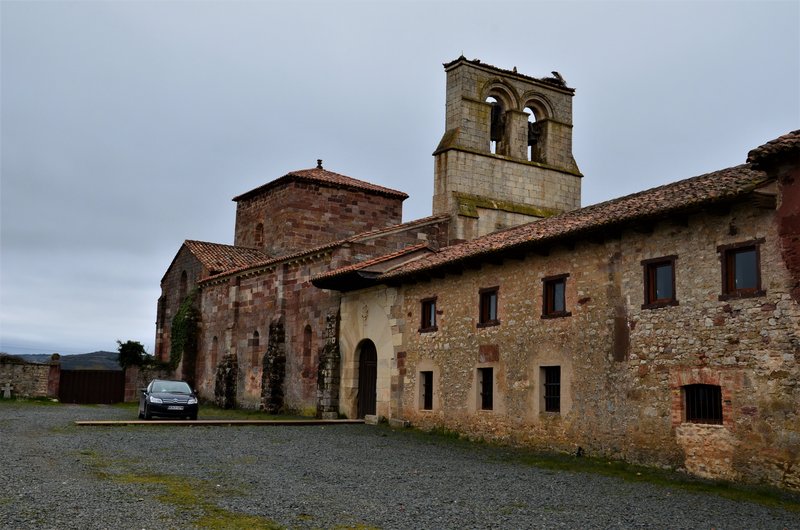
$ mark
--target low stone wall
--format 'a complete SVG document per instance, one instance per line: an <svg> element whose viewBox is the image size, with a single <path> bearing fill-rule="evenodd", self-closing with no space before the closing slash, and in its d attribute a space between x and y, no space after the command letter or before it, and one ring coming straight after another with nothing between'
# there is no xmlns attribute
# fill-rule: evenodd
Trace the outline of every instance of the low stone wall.
<svg viewBox="0 0 800 530"><path fill-rule="evenodd" d="M31 398L40 397L58 398L58 384L60 373L60 363L58 354L54 354L50 363L46 364L28 363L16 357L4 355L0 355L0 398L4 397L6 385L10 385L10 397L14 398L19 397Z"/></svg>
<svg viewBox="0 0 800 530"><path fill-rule="evenodd" d="M139 397L139 389L146 387L152 379L175 379L175 375L172 371L159 369L142 368L133 366L125 369L125 391L124 398L125 402L129 402L138 401Z"/></svg>

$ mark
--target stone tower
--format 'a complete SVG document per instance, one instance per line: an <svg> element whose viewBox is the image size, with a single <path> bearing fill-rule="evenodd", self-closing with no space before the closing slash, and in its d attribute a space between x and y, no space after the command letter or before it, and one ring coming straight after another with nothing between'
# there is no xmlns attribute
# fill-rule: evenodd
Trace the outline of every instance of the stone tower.
<svg viewBox="0 0 800 530"><path fill-rule="evenodd" d="M450 240L468 240L499 230L580 207L582 176L572 155L572 99L574 92L555 71L552 78L535 78L481 63L461 57L443 66L447 74L446 131L435 153L435 184L432 213L451 215Z"/></svg>

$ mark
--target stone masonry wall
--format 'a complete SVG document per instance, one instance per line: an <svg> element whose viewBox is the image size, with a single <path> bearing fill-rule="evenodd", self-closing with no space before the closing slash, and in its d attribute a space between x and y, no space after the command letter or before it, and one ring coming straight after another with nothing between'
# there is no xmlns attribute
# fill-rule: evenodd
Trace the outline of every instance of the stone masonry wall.
<svg viewBox="0 0 800 530"><path fill-rule="evenodd" d="M451 238L468 240L504 227L509 223L521 224L545 216L581 207L581 175L572 153L572 91L565 87L559 87L505 71L461 61L447 68L447 100L445 133L435 153L433 213L452 215ZM504 121L502 139L497 141L494 152L490 149L492 104L486 102L487 97L494 97L502 106ZM484 199L484 208L492 208L505 213L497 215L466 213L460 197L464 194ZM538 140L532 147L530 161L528 154L529 121L524 109L532 109L540 135Z"/></svg>
<svg viewBox="0 0 800 530"><path fill-rule="evenodd" d="M271 340L270 326L279 320L283 321L285 357L282 400L287 409L311 415L317 412L318 377L320 356L326 345L326 317L338 313L340 293L316 288L310 282L311 278L335 268L398 250L425 240L435 246L445 244L447 232L444 221L406 230L391 231L361 238L357 242L322 253L291 260L257 271L251 271L217 281L202 284L201 299L202 318L197 366L197 387L203 397L207 399L213 396L216 367L224 355L236 355L238 364L237 406L259 409L262 405L265 357ZM258 342L254 342L254 332L258 332ZM279 383L270 379L273 388Z"/></svg>
<svg viewBox="0 0 800 530"><path fill-rule="evenodd" d="M186 285L184 296L196 287L197 281L204 276L204 268L197 258L183 245L161 282L161 296L158 301L157 310L155 349L154 356L160 360L169 360L171 335L171 323L183 300L181 296L182 290L182 274L186 272Z"/></svg>
<svg viewBox="0 0 800 530"><path fill-rule="evenodd" d="M536 254L433 281L406 285L394 311L408 319L403 339L405 377L402 381L401 416L422 427L438 426L485 438L568 452L583 448L587 453L624 458L631 461L679 468L702 476L762 482L800 490L800 305L789 296L793 281L782 259L772 211L743 205L727 212L659 222L651 232L627 230L604 241L577 242L573 248L556 246L545 256ZM721 300L721 264L717 246L760 239L761 287L767 292L762 296ZM644 308L644 260L674 255L677 304L653 309ZM683 386L697 383L721 386L724 424L717 425L686 422ZM569 316L542 319L543 278L566 273L566 304ZM544 412L542 367L561 366L561 413ZM479 288L499 287L499 326L477 327ZM494 368L494 410L479 410L478 367ZM436 297L438 332L419 333L420 299ZM420 370L434 371L434 410L421 410L419 376Z"/></svg>
<svg viewBox="0 0 800 530"><path fill-rule="evenodd" d="M359 233L400 223L402 216L402 200L398 198L295 181L272 189L267 193L238 201L237 207L235 237L235 245L262 249L271 255L279 256L293 253L349 237ZM263 224L264 243L259 247L256 240L256 228L259 223Z"/></svg>
<svg viewBox="0 0 800 530"><path fill-rule="evenodd" d="M54 393L49 391L48 385L51 369L51 364L41 364L12 362L4 356L0 356L0 398L3 394L2 389L7 384L11 384L11 396L28 398L35 397L57 397L58 391L57 384Z"/></svg>

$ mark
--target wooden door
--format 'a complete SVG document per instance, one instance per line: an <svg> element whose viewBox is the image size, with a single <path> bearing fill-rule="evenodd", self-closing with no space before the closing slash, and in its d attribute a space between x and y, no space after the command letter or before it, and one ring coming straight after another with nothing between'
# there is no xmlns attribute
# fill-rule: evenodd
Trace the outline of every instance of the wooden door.
<svg viewBox="0 0 800 530"><path fill-rule="evenodd" d="M363 418L367 415L374 415L376 412L376 393L377 371L377 354L375 346L372 341L367 340L362 344L359 360L358 418Z"/></svg>

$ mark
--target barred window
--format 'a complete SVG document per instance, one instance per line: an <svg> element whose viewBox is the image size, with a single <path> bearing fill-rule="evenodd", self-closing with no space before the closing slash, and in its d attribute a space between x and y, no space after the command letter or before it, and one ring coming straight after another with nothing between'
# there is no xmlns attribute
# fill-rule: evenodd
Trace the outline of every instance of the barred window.
<svg viewBox="0 0 800 530"><path fill-rule="evenodd" d="M721 387L716 385L697 384L683 386L685 406L685 414L686 422L694 423L723 424Z"/></svg>
<svg viewBox="0 0 800 530"><path fill-rule="evenodd" d="M560 366L541 367L541 379L543 383L544 412L560 412L561 393L560 390Z"/></svg>
<svg viewBox="0 0 800 530"><path fill-rule="evenodd" d="M421 394L420 399L422 410L433 410L433 371L420 371L420 386Z"/></svg>
<svg viewBox="0 0 800 530"><path fill-rule="evenodd" d="M488 367L486 368L478 368L479 401L480 407L483 410L493 410L493 368Z"/></svg>

